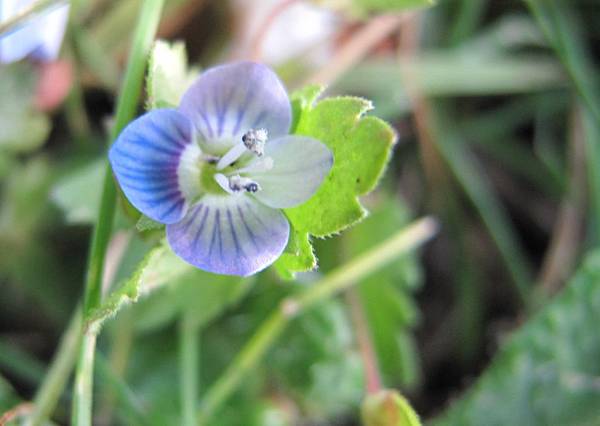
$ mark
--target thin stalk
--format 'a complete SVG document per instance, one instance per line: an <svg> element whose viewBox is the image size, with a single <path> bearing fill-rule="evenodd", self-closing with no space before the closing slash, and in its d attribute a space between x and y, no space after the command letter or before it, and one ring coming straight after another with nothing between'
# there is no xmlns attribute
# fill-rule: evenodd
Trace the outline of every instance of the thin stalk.
<svg viewBox="0 0 600 426"><path fill-rule="evenodd" d="M147 0L143 2L136 28L121 92L117 102L117 106L115 124L111 132L110 138L111 143L130 120L134 117L143 82L147 59L159 22L164 0ZM102 274L106 252L111 233L116 204L116 189L111 172L110 165L107 163L98 218L92 240L86 280L84 299L84 316L100 305L101 297ZM91 424L92 410L93 367L96 336L96 330L86 330L81 347L75 381L75 389L72 410L72 424L78 426L86 426Z"/></svg>
<svg viewBox="0 0 600 426"><path fill-rule="evenodd" d="M437 229L437 223L431 218L423 218L403 229L381 244L334 270L299 295L286 298L267 318L237 355L223 374L208 390L201 404L198 416L198 423L202 425L207 424L211 417L230 396L246 375L255 367L266 352L274 343L291 320L295 317L316 304L325 300L337 294L402 255L420 246L433 237Z"/></svg>
<svg viewBox="0 0 600 426"><path fill-rule="evenodd" d="M0 340L0 366L3 370L10 371L11 374L28 383L28 384L37 385L44 376L45 370L44 365L27 352L17 347L17 348L12 345L7 341Z"/></svg>
<svg viewBox="0 0 600 426"><path fill-rule="evenodd" d="M78 347L81 341L81 332L82 316L81 309L78 308L72 318L66 331L61 340L58 350L49 370L37 392L34 398L34 411L27 421L26 425L31 426L38 426L45 423L53 411L65 387L75 362Z"/></svg>
<svg viewBox="0 0 600 426"><path fill-rule="evenodd" d="M474 32L482 17L485 11L487 4L487 0L463 0L459 2L458 12L453 21L453 25L450 31L449 38L449 46L457 46L470 36Z"/></svg>
<svg viewBox="0 0 600 426"><path fill-rule="evenodd" d="M0 24L0 37L10 34L10 33L19 29L31 18L38 13L41 12L47 13L54 9L67 3L67 0L39 0L23 8L17 13L10 18L1 23Z"/></svg>
<svg viewBox="0 0 600 426"><path fill-rule="evenodd" d="M179 322L179 330L180 346L179 350L180 358L180 392L182 415L182 426L192 426L196 424L196 406L198 399L199 352L199 330L190 314L185 312Z"/></svg>
<svg viewBox="0 0 600 426"><path fill-rule="evenodd" d="M106 384L109 385L120 403L125 415L130 419L139 425L152 425L154 424L147 414L147 409L135 394L123 380L114 370L111 366L109 361L100 354L96 357L95 367L99 375ZM108 424L112 424L109 419Z"/></svg>
<svg viewBox="0 0 600 426"><path fill-rule="evenodd" d="M73 61L73 80L71 89L66 101L65 108L66 118L75 144L80 148L86 149L91 146L90 139L90 125L85 106L83 90L81 84L81 70L80 61L75 51L75 49L71 48ZM74 45L73 40L70 44Z"/></svg>

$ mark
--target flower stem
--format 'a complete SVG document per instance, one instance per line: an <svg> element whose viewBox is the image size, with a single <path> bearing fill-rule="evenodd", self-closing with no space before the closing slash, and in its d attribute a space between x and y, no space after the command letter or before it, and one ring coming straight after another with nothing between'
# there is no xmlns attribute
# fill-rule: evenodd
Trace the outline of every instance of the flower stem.
<svg viewBox="0 0 600 426"><path fill-rule="evenodd" d="M232 393L245 375L253 369L265 353L273 344L285 328L289 321L299 314L318 303L331 297L387 264L399 256L422 245L434 235L437 229L437 223L431 218L423 218L403 229L381 244L334 270L301 294L287 298L269 315L222 375L208 390L202 402L198 415L199 425L207 424L213 414Z"/></svg>
<svg viewBox="0 0 600 426"><path fill-rule="evenodd" d="M147 59L159 22L164 0L144 0L137 24L123 84L117 103L115 123L110 136L111 143L135 114L137 103L141 92ZM92 240L85 287L83 317L100 304L102 275L107 246L110 238L116 203L116 190L109 164L107 164L103 186L102 195L98 218ZM86 330L84 335L80 350L75 380L75 389L72 410L72 424L78 426L86 426L91 424L94 350L96 341L96 330Z"/></svg>
<svg viewBox="0 0 600 426"><path fill-rule="evenodd" d="M49 416L50 416L64 389L76 359L77 349L80 345L81 339L81 328L82 320L81 309L78 308L72 318L67 329L62 338L56 355L48 372L36 394L34 400L34 410L25 424L28 426L38 426L45 423Z"/></svg>
<svg viewBox="0 0 600 426"><path fill-rule="evenodd" d="M199 330L190 314L185 311L180 319L179 326L180 348L179 347L180 359L180 391L182 415L182 426L194 426L196 423L196 406L198 399L199 349Z"/></svg>

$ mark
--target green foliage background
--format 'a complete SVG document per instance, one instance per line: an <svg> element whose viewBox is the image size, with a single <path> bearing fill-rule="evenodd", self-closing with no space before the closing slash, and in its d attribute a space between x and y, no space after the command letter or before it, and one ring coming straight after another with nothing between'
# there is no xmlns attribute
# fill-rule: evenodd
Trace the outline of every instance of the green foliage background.
<svg viewBox="0 0 600 426"><path fill-rule="evenodd" d="M527 0L519 3L496 0L313 0L313 7L336 11L338 26L330 57L316 65L305 52L274 66L290 89L294 116L293 132L318 138L335 152L335 169L313 199L285 212L293 228L288 248L272 268L250 279L215 276L190 267L170 252L161 226L140 215L120 194L109 250L103 302L82 316L86 328L99 334L94 371L94 423L132 425L188 424L184 398L191 398L192 417L216 425L338 425L399 426L402 418L431 425L597 425L600 421L600 343L595 323L600 320L600 255L598 251L600 214L600 88L598 82L598 0ZM74 13L61 55L74 65L71 95L52 112L41 112L35 103L40 67L24 62L0 67L0 363L0 416L11 416L46 394L55 398L47 424L68 424L72 393L72 363L59 375L65 386L46 387L64 345L77 352L78 339L60 341L81 300L90 232L97 219L106 155L105 143L135 20L143 3L138 0L108 0L101 2L73 2ZM149 59L140 110L173 106L199 71L223 60L242 33L234 2L176 0L165 4L159 41ZM349 277L342 294L324 298L297 311L286 302L300 300L388 239L408 229L412 221L428 214L441 224L435 239L419 250L404 253L366 277ZM348 65L343 50L368 28L376 32L381 13L405 13L398 23ZM325 88L311 83L313 75L332 75ZM271 341L261 332L278 326ZM342 72L321 74L341 64Z"/></svg>

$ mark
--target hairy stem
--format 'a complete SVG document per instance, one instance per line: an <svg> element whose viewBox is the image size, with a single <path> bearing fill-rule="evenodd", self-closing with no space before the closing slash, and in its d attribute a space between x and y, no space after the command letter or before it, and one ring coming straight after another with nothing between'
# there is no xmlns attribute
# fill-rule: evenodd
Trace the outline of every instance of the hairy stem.
<svg viewBox="0 0 600 426"><path fill-rule="evenodd" d="M118 99L115 123L110 136L111 143L130 120L134 117L138 100L141 92L147 60L159 22L164 0L144 0L137 24L121 92ZM107 163L98 218L92 240L86 280L84 299L84 316L100 305L101 298L102 275L107 246L110 238L116 203L116 189L109 166ZM96 330L87 330L81 345L75 380L75 389L72 410L72 425L86 426L91 424L93 376L93 365L96 336Z"/></svg>
<svg viewBox="0 0 600 426"><path fill-rule="evenodd" d="M437 223L432 218L423 218L405 228L384 242L331 272L304 292L284 300L266 319L230 364L226 370L216 382L209 388L202 402L198 416L198 420L201 425L208 424L211 417L233 392L241 381L257 364L266 352L274 343L285 328L289 321L307 309L349 287L363 278L384 266L394 259L422 245L434 235L437 229Z"/></svg>

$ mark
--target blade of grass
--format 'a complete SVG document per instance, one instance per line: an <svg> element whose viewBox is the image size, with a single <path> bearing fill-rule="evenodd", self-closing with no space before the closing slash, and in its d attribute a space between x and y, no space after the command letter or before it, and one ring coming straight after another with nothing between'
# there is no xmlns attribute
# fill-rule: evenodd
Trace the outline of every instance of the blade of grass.
<svg viewBox="0 0 600 426"><path fill-rule="evenodd" d="M446 110L438 106L430 110L432 116L429 122L434 124L433 137L436 145L456 179L460 184L478 212L496 245L515 285L515 289L524 306L530 306L532 302L530 285L533 276L531 268L518 240L505 209L495 195L494 190L470 152L466 148L466 146L457 130L452 125Z"/></svg>
<svg viewBox="0 0 600 426"><path fill-rule="evenodd" d="M592 55L585 45L581 32L582 25L580 25L572 7L567 2L559 0L525 0L530 10L559 59L565 68L586 110L584 115L591 118L584 118L586 130L586 161L588 172L589 187L594 231L594 239L596 243L599 237L600 215L600 174L596 171L600 152L600 141L596 136L600 135L600 91L595 77L597 73L591 61Z"/></svg>

